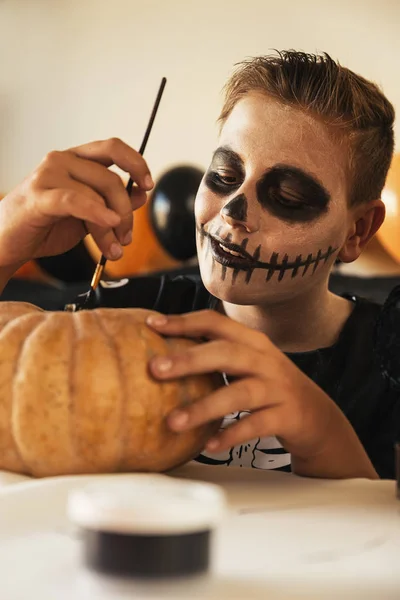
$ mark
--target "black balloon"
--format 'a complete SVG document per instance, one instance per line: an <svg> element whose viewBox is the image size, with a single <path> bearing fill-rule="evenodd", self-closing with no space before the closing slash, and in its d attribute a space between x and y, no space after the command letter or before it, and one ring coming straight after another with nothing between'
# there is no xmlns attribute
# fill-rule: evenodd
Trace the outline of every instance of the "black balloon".
<svg viewBox="0 0 400 600"><path fill-rule="evenodd" d="M155 234L159 242L166 252L178 261L185 261L195 257L196 253L194 206L194 202L197 191L204 173L198 168L191 166L178 166L164 173L156 184L151 197L149 205L151 223Z"/></svg>

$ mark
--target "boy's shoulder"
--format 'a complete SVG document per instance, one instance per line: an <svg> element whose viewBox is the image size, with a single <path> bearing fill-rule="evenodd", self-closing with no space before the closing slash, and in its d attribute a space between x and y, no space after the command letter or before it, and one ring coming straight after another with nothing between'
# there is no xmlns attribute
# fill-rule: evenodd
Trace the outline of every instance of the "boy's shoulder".
<svg viewBox="0 0 400 600"><path fill-rule="evenodd" d="M400 390L400 284L391 291L383 305L379 307L374 328L374 343L376 356L383 374L396 389Z"/></svg>
<svg viewBox="0 0 400 600"><path fill-rule="evenodd" d="M366 364L371 360L371 366L375 364L384 378L393 386L400 391L400 285L394 287L382 304L358 296L344 295L355 303L355 308L342 333L340 348L350 355L354 361Z"/></svg>
<svg viewBox="0 0 400 600"><path fill-rule="evenodd" d="M348 299L353 301L355 305L353 312L342 332L339 346L340 350L351 356L353 361L367 364L370 359L376 365L383 376L400 390L400 284L392 290L382 304L357 296L345 294Z"/></svg>

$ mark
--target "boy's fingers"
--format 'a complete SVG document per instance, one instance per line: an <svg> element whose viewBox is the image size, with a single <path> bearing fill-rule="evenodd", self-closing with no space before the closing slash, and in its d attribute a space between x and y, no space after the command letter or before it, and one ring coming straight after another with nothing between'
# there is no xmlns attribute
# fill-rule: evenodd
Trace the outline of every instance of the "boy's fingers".
<svg viewBox="0 0 400 600"><path fill-rule="evenodd" d="M249 329L248 327L214 311L210 310L201 310L196 312L179 315L159 315L153 314L148 317L147 324L156 330L166 335L176 335L197 338L207 338L213 340L228 340L232 342L245 345L259 351L264 352L271 350L273 346L266 335L259 331Z"/></svg>
<svg viewBox="0 0 400 600"><path fill-rule="evenodd" d="M146 203L147 199L147 195L145 191L135 185L132 189L130 196L131 204L133 212L134 211L141 207Z"/></svg>
<svg viewBox="0 0 400 600"><path fill-rule="evenodd" d="M105 166L94 161L79 157L71 151L49 153L32 179L32 186L39 194L42 189L56 188L61 187L59 182L63 182L62 186L74 188L74 182L80 183L94 191L109 208L120 216L120 222L115 229L115 234L121 244L125 244L127 237L132 230L133 225L132 202L119 175L109 170ZM91 197L95 195L88 193Z"/></svg>
<svg viewBox="0 0 400 600"><path fill-rule="evenodd" d="M146 162L140 154L121 140L117 138L111 138L107 140L91 142L71 149L73 153L82 158L98 162L107 167L114 164L129 174L136 183L144 190L150 190L154 185L151 174Z"/></svg>
<svg viewBox="0 0 400 600"><path fill-rule="evenodd" d="M68 172L71 178L82 183L96 191L104 200L108 208L114 211L121 217L121 221L115 230L115 234L120 242L124 245L126 236L132 231L133 223L132 209L131 200L120 177L103 166L95 162L77 157L72 153L70 153L67 163Z"/></svg>
<svg viewBox="0 0 400 600"><path fill-rule="evenodd" d="M270 397L266 394L267 386L255 377L240 380L228 387L223 386L208 396L193 403L183 409L178 409L171 412L167 419L168 424L171 429L178 431L187 430L198 426L224 417L228 414L246 410L257 410L263 407L270 407L275 406L278 402L277 398Z"/></svg>
<svg viewBox="0 0 400 600"><path fill-rule="evenodd" d="M277 435L279 423L276 418L276 412L273 408L269 408L252 413L231 425L219 433L206 444L206 449L210 452L219 452L260 437L274 436Z"/></svg>
<svg viewBox="0 0 400 600"><path fill-rule="evenodd" d="M51 222L55 218L72 217L86 222L93 223L104 228L112 228L118 226L120 222L120 217L114 212L107 208L103 202L99 202L96 198L89 196L84 192L69 187L46 190L40 194L40 199L36 201L36 206L41 215L48 217Z"/></svg>
<svg viewBox="0 0 400 600"><path fill-rule="evenodd" d="M123 256L123 250L113 230L111 229L105 229L93 223L86 223L87 232L92 235L93 239L101 252L108 260L117 260Z"/></svg>

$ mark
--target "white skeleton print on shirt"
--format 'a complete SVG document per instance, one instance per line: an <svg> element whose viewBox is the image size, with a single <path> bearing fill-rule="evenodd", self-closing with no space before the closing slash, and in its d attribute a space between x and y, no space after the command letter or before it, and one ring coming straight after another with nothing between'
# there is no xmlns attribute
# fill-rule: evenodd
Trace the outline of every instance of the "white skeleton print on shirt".
<svg viewBox="0 0 400 600"><path fill-rule="evenodd" d="M195 460L204 464L244 467L249 467L267 470L287 468L291 465L291 459L290 454L286 451L275 437L266 437L255 439L220 453L211 453L204 450ZM249 415L251 411L237 411L226 416L223 421L220 429L222 430L232 425L233 423Z"/></svg>

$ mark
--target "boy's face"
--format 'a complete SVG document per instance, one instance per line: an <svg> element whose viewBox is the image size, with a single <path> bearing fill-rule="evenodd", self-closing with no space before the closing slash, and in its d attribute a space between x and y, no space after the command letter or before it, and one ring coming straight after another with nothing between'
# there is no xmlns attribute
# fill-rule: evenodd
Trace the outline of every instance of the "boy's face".
<svg viewBox="0 0 400 600"><path fill-rule="evenodd" d="M237 103L224 125L211 164L200 185L195 204L198 254L202 280L212 294L226 301L238 304L261 304L284 300L306 291L325 281L345 239L350 224L351 214L347 207L345 166L346 147L333 139L325 125L303 111L285 106L259 93L252 93Z"/></svg>

